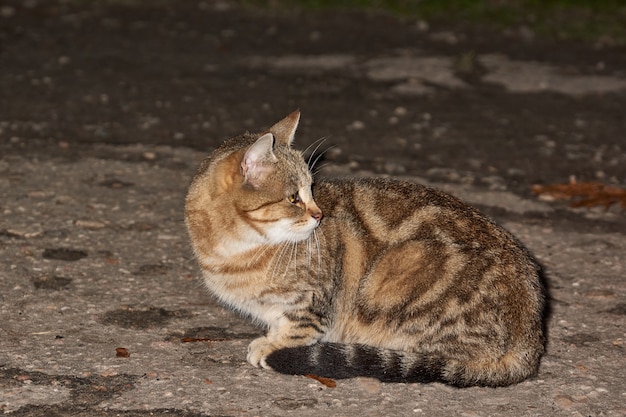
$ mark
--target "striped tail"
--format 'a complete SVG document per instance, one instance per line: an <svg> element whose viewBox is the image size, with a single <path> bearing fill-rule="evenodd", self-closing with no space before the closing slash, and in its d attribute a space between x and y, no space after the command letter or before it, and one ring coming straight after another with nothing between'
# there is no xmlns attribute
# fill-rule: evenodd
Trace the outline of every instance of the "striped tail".
<svg viewBox="0 0 626 417"><path fill-rule="evenodd" d="M505 386L520 382L536 373L543 350L542 345L513 349L494 359L483 358L464 361L411 352L396 351L364 345L355 345L332 343L318 343L313 345L288 348L275 351L267 357L266 363L277 372L293 375L303 375L312 374L317 376L335 379L341 379L357 377L372 377L384 382L426 383L439 382L457 387L480 386L488 386L492 387Z"/></svg>
<svg viewBox="0 0 626 417"><path fill-rule="evenodd" d="M303 375L310 374L335 379L343 379L357 377L370 377L378 379L383 382L418 382L422 383L441 382L453 385L466 385L454 383L444 376L445 361L438 359L430 358L423 355L383 349L364 345L351 345L332 343L319 343L309 346L301 346L277 350L269 355L265 362L277 372L292 375Z"/></svg>

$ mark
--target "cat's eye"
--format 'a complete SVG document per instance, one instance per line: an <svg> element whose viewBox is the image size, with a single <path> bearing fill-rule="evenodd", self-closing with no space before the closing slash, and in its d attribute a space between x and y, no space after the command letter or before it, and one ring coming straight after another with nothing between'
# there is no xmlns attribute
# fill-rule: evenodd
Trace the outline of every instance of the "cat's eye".
<svg viewBox="0 0 626 417"><path fill-rule="evenodd" d="M296 204L302 201L299 195L299 193L296 193L289 195L287 198L288 201L293 204Z"/></svg>

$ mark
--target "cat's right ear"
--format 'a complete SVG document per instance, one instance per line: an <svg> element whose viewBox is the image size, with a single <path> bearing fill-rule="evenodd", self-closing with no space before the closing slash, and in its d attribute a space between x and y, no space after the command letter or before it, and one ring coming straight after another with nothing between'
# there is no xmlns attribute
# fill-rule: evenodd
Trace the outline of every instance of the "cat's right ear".
<svg viewBox="0 0 626 417"><path fill-rule="evenodd" d="M300 118L300 111L296 110L270 128L269 131L274 134L278 143L288 146L290 146L293 142L296 130L298 126Z"/></svg>
<svg viewBox="0 0 626 417"><path fill-rule="evenodd" d="M241 162L241 167L244 178L244 182L249 184L256 188L261 185L269 173L273 170L272 165L277 159L273 152L274 138L270 132L258 138L257 141L248 148Z"/></svg>

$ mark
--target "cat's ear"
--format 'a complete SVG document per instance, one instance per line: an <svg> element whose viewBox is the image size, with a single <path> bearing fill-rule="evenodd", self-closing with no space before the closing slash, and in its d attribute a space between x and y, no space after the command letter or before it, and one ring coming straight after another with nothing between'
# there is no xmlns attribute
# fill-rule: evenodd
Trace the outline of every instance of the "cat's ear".
<svg viewBox="0 0 626 417"><path fill-rule="evenodd" d="M250 184L256 188L263 182L269 173L273 170L272 165L277 159L273 152L274 138L271 132L263 135L253 144L247 149L241 162L241 167L245 182Z"/></svg>
<svg viewBox="0 0 626 417"><path fill-rule="evenodd" d="M275 137L278 143L289 146L292 144L295 134L300 118L300 111L296 110L270 128L269 130Z"/></svg>

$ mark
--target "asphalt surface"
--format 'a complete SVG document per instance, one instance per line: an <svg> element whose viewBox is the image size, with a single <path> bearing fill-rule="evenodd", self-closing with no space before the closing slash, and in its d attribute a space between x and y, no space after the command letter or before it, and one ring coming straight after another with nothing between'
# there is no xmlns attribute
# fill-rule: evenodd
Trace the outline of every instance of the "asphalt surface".
<svg viewBox="0 0 626 417"><path fill-rule="evenodd" d="M620 204L573 208L566 202L533 195L532 185L592 181L624 189L626 181L626 48L602 44L545 41L522 27L501 32L355 12L299 13L245 8L229 2L94 3L32 0L0 3L0 394L0 411L14 416L267 416L309 415L626 416L625 331L626 219ZM185 234L182 210L186 186L203 157L224 139L237 133L264 129L298 107L303 117L295 143L303 149L324 137L320 176L395 176L440 187L472 203L517 235L544 265L551 306L547 319L548 349L536 378L502 389L454 389L438 384L384 384L364 378L336 381L336 388L305 377L289 377L253 368L245 362L247 344L263 331L215 302L204 289Z"/></svg>

